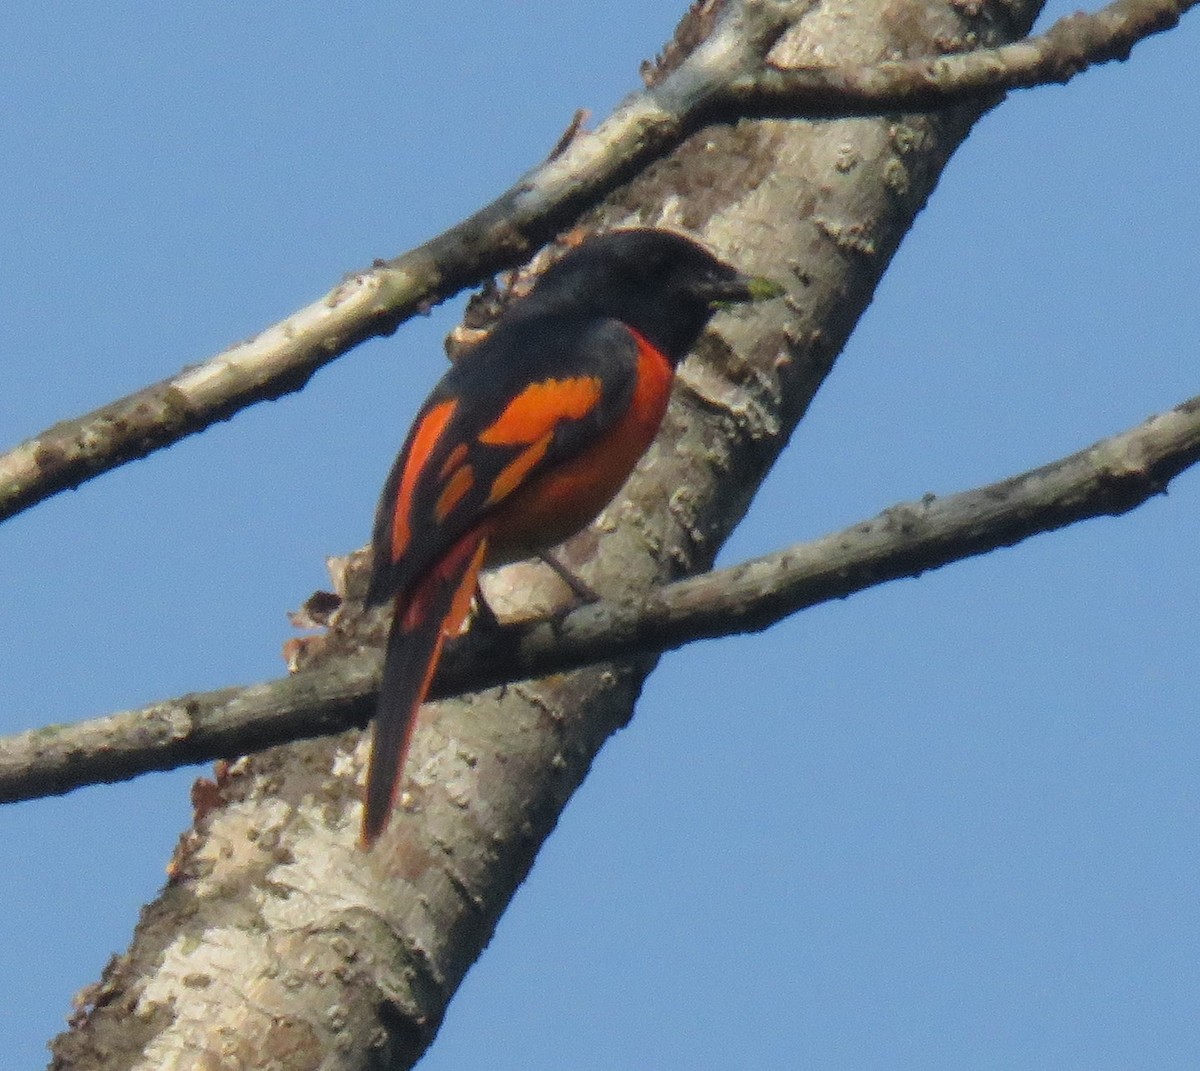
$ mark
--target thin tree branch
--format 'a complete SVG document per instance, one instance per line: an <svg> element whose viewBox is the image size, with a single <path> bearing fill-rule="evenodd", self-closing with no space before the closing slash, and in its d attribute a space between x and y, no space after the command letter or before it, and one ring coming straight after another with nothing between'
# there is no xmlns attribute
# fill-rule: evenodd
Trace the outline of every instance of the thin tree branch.
<svg viewBox="0 0 1200 1071"><path fill-rule="evenodd" d="M1136 41L1172 26L1197 0L1118 0L1097 14L1069 16L1044 35L995 49L868 67L777 70L762 63L775 40L811 7L808 1L748 0L731 6L714 34L661 82L627 100L594 133L574 138L556 155L480 211L420 247L353 275L320 299L258 335L168 379L145 388L82 417L53 426L0 456L0 521L117 466L145 456L254 404L299 390L317 370L367 338L389 334L411 316L502 269L521 261L584 210L652 160L664 155L704 122L768 115L812 118L933 109L1015 88L1065 80L1094 63L1125 57Z"/></svg>
<svg viewBox="0 0 1200 1071"><path fill-rule="evenodd" d="M888 61L857 68L811 67L785 69L772 67L747 73L731 82L722 95L721 104L735 114L819 117L829 118L901 111L927 111L1005 91L1066 82L1094 65L1127 59L1134 45L1147 37L1173 28L1197 0L1117 0L1093 15L1079 12L1058 20L1046 33L999 47L909 60Z"/></svg>
<svg viewBox="0 0 1200 1071"><path fill-rule="evenodd" d="M505 629L482 644L471 634L451 646L432 693L437 698L604 661L676 648L694 640L760 630L798 611L894 579L908 577L1092 517L1123 514L1165 490L1169 480L1200 459L1200 395L1129 430L1041 468L972 491L900 505L842 531L747 562L660 587L645 596L581 606L558 621L540 621ZM375 652L337 660L332 666L253 686L199 693L71 726L52 726L0 739L0 803L66 792L81 785L126 779L143 772L240 754L294 739L337 732L365 723L372 711L380 664Z"/></svg>
<svg viewBox="0 0 1200 1071"><path fill-rule="evenodd" d="M777 35L807 7L806 3L735 4L716 32L661 85L629 98L592 134L578 137L483 209L423 245L351 276L323 297L256 336L178 374L77 419L58 424L0 457L0 520L115 467L173 443L255 403L299 390L317 370L367 338L391 333L408 318L501 269L525 261L534 250L643 165L678 145L690 123L721 84L758 65Z"/></svg>

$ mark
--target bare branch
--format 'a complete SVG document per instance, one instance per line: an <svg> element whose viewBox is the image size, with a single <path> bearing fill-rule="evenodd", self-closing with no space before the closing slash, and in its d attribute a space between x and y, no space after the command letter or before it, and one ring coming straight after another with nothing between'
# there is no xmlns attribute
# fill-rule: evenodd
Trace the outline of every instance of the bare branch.
<svg viewBox="0 0 1200 1071"><path fill-rule="evenodd" d="M451 646L432 694L437 698L604 661L676 648L694 640L759 630L805 608L899 578L908 577L1092 517L1125 513L1165 490L1170 479L1200 459L1200 395L1136 427L1044 467L972 491L900 505L842 531L758 559L657 588L641 600L603 602L579 608L557 621L544 620L502 630L482 642L471 634ZM339 732L369 719L380 666L376 654L363 654L277 681L192 695L70 726L51 726L0 740L0 803L65 792L82 785L126 779L144 772L234 755L294 739Z"/></svg>
<svg viewBox="0 0 1200 1071"><path fill-rule="evenodd" d="M178 374L77 419L58 424L0 456L0 520L122 464L144 456L230 416L249 405L299 390L317 370L367 338L392 333L405 320L505 267L521 262L562 228L645 164L679 144L717 90L733 77L760 65L766 48L808 5L803 2L735 5L712 36L659 86L628 98L594 133L573 139L555 155L475 214L414 250L351 276L320 299L256 336Z"/></svg>
<svg viewBox="0 0 1200 1071"><path fill-rule="evenodd" d="M669 151L703 122L769 115L811 118L936 109L1009 89L1068 79L1091 64L1125 57L1136 41L1172 26L1197 0L1118 0L1097 14L1064 18L1044 35L999 48L933 58L854 67L777 69L762 62L774 42L811 7L808 2L759 2L732 4L714 33L664 79L626 101L594 133L569 139L549 160L476 214L421 246L351 276L324 296L262 333L176 375L79 418L51 427L0 456L0 521L120 465L145 456L256 403L299 390L317 370L367 338L393 333L403 321L496 271L519 262L638 169Z"/></svg>
<svg viewBox="0 0 1200 1071"><path fill-rule="evenodd" d="M910 60L887 61L863 67L769 67L744 74L729 85L722 103L733 114L821 117L879 114L890 111L925 111L1010 90L1065 82L1094 65L1127 58L1133 46L1146 37L1173 28L1197 0L1117 0L1095 14L1076 13L1059 20L1044 34L999 47Z"/></svg>

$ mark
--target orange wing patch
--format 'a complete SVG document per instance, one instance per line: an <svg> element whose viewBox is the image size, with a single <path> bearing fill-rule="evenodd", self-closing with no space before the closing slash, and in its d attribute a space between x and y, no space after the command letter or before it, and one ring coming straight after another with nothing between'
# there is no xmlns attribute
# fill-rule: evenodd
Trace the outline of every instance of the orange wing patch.
<svg viewBox="0 0 1200 1071"><path fill-rule="evenodd" d="M439 479L445 480L453 470L460 466L466 459L468 455L468 448L466 443L460 442L451 452L447 457L439 473Z"/></svg>
<svg viewBox="0 0 1200 1071"><path fill-rule="evenodd" d="M523 482L528 473L545 455L554 434L550 430L534 443L525 449L498 474L492 485L487 504L493 505L506 497Z"/></svg>
<svg viewBox="0 0 1200 1071"><path fill-rule="evenodd" d="M471 465L463 465L453 473L443 488L435 504L435 515L438 522L444 522L446 518L462 500L474 484L474 472Z"/></svg>
<svg viewBox="0 0 1200 1071"><path fill-rule="evenodd" d="M391 552L392 562L398 561L407 548L412 535L409 522L415 485L435 447L457 407L457 401L448 400L433 407L422 417L412 440L412 444L398 488L393 517Z"/></svg>
<svg viewBox="0 0 1200 1071"><path fill-rule="evenodd" d="M568 379L550 379L531 384L511 401L496 420L479 435L479 441L487 445L508 446L536 443L549 433L562 420L581 418L593 409L602 397L602 381L596 377L575 377Z"/></svg>

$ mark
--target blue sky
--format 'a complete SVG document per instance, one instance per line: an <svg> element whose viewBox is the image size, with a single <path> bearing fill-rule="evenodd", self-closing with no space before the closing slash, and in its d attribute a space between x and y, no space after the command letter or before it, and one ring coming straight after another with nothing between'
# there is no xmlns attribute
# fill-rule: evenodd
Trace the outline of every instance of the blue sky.
<svg viewBox="0 0 1200 1071"><path fill-rule="evenodd" d="M631 725L608 745L457 998L423 1068L679 1069L774 1066L835 1069L1194 1068L1200 1055L1200 908L1197 903L1200 741L1196 696L1200 478L1190 472L1149 506L810 611L761 636L704 643L664 660ZM9 11L0 89L2 284L0 446L194 363L319 295L347 271L408 248L480 206L547 153L578 106L600 116L638 84L637 65L667 39L682 3L210 4L194 11L132 2ZM836 369L722 560L730 561L844 526L898 501L968 488L1056 458L1200 392L1196 281L1200 18L1070 85L1016 95L980 125L950 166ZM306 389L52 500L0 527L0 732L101 714L184 692L279 675L287 612L326 581L323 558L365 543L376 493L413 411L442 366L441 344L458 302L324 369ZM189 819L191 769L0 810L0 1036L12 1067L39 1066L77 991L121 948Z"/></svg>

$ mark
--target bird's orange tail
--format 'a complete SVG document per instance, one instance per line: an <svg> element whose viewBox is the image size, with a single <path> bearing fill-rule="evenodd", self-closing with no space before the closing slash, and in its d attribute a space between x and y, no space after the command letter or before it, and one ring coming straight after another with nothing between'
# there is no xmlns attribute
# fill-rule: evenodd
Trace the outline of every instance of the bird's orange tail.
<svg viewBox="0 0 1200 1071"><path fill-rule="evenodd" d="M368 849L385 829L391 816L418 710L427 693L439 661L445 637L456 633L467 616L478 575L487 551L488 535L477 528L461 538L438 560L409 596L399 595L388 642L373 732L360 845Z"/></svg>

